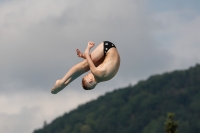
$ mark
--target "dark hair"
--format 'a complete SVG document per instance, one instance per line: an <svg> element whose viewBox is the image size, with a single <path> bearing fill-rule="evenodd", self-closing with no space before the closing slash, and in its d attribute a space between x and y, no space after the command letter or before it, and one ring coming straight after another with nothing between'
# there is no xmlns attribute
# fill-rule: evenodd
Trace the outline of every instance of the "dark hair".
<svg viewBox="0 0 200 133"><path fill-rule="evenodd" d="M82 82L82 87L86 90L90 90L86 84L86 81L83 77Z"/></svg>

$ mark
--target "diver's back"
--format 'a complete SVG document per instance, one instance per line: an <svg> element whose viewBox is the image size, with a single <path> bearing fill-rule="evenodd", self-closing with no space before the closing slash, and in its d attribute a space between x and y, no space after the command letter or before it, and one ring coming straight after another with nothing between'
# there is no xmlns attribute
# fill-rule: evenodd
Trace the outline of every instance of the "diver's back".
<svg viewBox="0 0 200 133"><path fill-rule="evenodd" d="M111 48L107 51L107 52L105 56L105 58L103 62L99 67L105 69L106 71L104 76L104 80L103 81L109 80L110 79L114 77L118 71L120 64L120 57L118 51L115 47Z"/></svg>

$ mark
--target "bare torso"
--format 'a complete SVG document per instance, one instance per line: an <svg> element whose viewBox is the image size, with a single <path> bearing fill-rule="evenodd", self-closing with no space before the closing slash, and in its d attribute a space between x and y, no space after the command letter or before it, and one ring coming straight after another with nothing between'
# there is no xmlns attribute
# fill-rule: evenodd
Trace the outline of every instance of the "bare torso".
<svg viewBox="0 0 200 133"><path fill-rule="evenodd" d="M105 71L104 72L103 78L102 76L99 80L101 81L99 82L101 82L109 80L115 76L118 71L120 64L120 57L118 52L116 48L112 47L114 48L110 48L106 54L104 61L97 67L97 69Z"/></svg>

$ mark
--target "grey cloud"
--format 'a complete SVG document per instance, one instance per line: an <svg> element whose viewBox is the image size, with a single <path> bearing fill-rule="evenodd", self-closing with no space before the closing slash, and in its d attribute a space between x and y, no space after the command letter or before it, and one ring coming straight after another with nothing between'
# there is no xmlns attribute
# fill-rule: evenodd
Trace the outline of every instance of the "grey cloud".
<svg viewBox="0 0 200 133"><path fill-rule="evenodd" d="M177 10L178 11L152 12L153 5L150 9L147 0L137 1L127 0L126 2L113 0L109 1L104 0L100 1L95 1L91 0L82 2L78 0L70 1L65 0L37 1L28 1L22 0L17 2L11 1L4 2L4 4L0 4L0 71L0 91L2 95L10 99L17 95L22 98L21 101L16 101L8 106L7 111L11 107L17 109L13 105L20 106L21 111L17 114L3 114L0 111L1 119L13 125L9 132L12 133L17 131L24 132L30 131L30 128L36 128L42 125L43 115L32 123L26 122L41 113L46 114L51 108L55 108L61 112L64 112L63 104L70 104L70 107L74 107L80 103L98 96L99 95L117 88L126 86L130 83L136 83L139 79L144 79L153 74L188 67L200 61L199 48L199 20L198 12ZM112 80L98 85L96 89L89 91L83 91L80 84L81 77L74 81L64 90L57 95L51 95L50 90L56 79L60 78L75 64L82 60L76 57L75 49L79 48L84 51L88 41L92 40L97 44L105 40L109 40L116 44L121 56L121 66L118 73ZM181 13L185 14L186 11L188 15L192 14L192 18L186 20ZM2 124L0 129L6 131L7 124ZM43 102L41 106L43 109L36 107L42 98ZM73 96L69 95L72 90L76 91ZM74 99L78 98L76 103L69 101ZM58 105L63 99L67 101L60 105ZM30 103L24 103L28 101L34 102L29 108ZM21 119L21 123L17 124L17 119ZM54 116L59 114L55 111ZM86 96L82 99L83 93ZM91 96L86 94L91 92ZM53 102L54 106L49 104Z"/></svg>
<svg viewBox="0 0 200 133"><path fill-rule="evenodd" d="M122 58L122 69L126 68L126 64L130 64L130 61L126 62L126 58L133 54L133 57L138 57L136 51L138 51L138 47L142 48L140 41L147 37L149 32L148 29L138 30L142 27L145 27L145 17L144 12L141 12L142 3L128 2L130 3L119 2L115 2L117 5L111 8L109 4L104 5L103 2L99 2L100 6L90 1L84 6L77 4L72 8L63 10L59 15L52 16L46 18L42 17L41 21L37 20L38 23L32 24L28 27L28 23L26 23L26 27L20 33L20 29L16 39L10 40L8 45L4 46L6 51L2 53L8 56L6 63L0 67L5 70L2 74L8 76L10 81L23 82L21 84L28 86L38 86L42 87L49 86L50 83L55 81L59 76L62 77L69 69L69 68L81 60L76 57L75 50L78 46L83 51L88 41L92 40L98 43L104 40L114 41L121 52ZM121 5L126 6L126 9L121 9ZM147 45L148 38L143 44L143 45ZM125 73L127 77L132 76ZM133 46L132 42L136 43ZM136 36L138 33L140 37ZM27 20L24 17L23 20ZM21 87L22 89L27 87ZM133 66L132 64L128 66Z"/></svg>
<svg viewBox="0 0 200 133"><path fill-rule="evenodd" d="M139 80L152 74L162 72L171 69L171 64L175 62L174 53L163 47L154 35L159 29L163 30L163 25L158 23L145 8L143 4L147 1L129 1L125 2L119 1L111 1L105 5L103 1L97 3L92 1L81 3L75 2L69 6L62 6L63 9L56 8L58 13L49 14L44 11L40 16L36 17L34 23L25 20L29 19L29 14L25 14L24 19L16 21L18 25L20 21L24 21L25 25L26 26L14 27L15 31L19 31L11 34L11 39L3 38L4 42L4 49L1 53L2 64L1 69L2 73L1 82L5 86L12 81L24 86L19 89L24 89L31 85L37 88L43 87L45 91L54 83L57 78L61 78L70 68L72 66L82 60L76 58L75 49L80 48L83 52L88 40L91 40L97 43L97 44L104 40L109 40L116 44L121 56L121 66L119 72L114 80L122 80L122 86L130 83L132 79ZM72 84L73 88L78 88L80 80ZM111 2L115 2L115 6L111 6ZM169 34L173 31L168 30ZM108 83L112 84L112 80ZM34 12L31 9L30 13ZM109 86L107 83L105 86Z"/></svg>

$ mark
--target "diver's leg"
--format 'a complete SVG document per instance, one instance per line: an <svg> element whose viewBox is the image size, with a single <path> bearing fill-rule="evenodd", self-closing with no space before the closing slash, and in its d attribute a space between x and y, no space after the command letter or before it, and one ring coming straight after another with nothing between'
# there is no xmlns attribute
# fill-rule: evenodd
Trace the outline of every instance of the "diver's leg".
<svg viewBox="0 0 200 133"><path fill-rule="evenodd" d="M104 47L104 42L101 43L93 50L91 54L91 58L94 63L103 58L104 58L104 49L103 51Z"/></svg>
<svg viewBox="0 0 200 133"><path fill-rule="evenodd" d="M75 79L84 73L88 71L89 71L89 65L87 61L88 60L83 60L83 61L77 64L71 68L61 80L57 80L54 86L51 91L51 93L55 94L62 90L63 89L70 83ZM103 43L102 43L100 44L99 44L91 54L91 58L95 65L97 66L101 64L103 62L104 58L103 47Z"/></svg>
<svg viewBox="0 0 200 133"><path fill-rule="evenodd" d="M65 75L62 79L56 81L56 82L54 86L51 91L52 94L56 94L57 93L63 89L70 83L78 77L89 70L89 68L87 64L87 60L86 62L85 60L73 66Z"/></svg>

